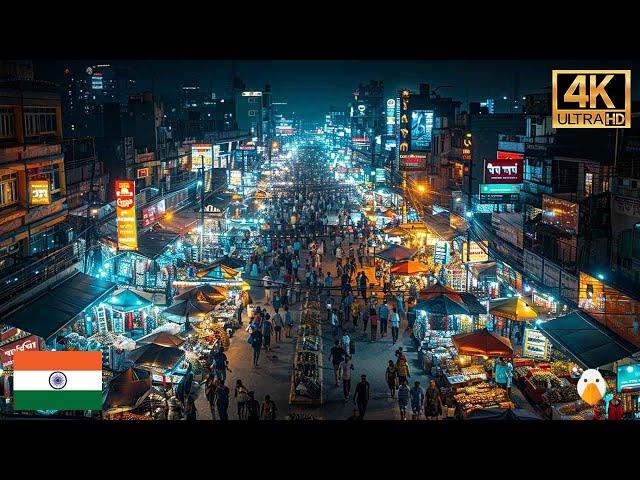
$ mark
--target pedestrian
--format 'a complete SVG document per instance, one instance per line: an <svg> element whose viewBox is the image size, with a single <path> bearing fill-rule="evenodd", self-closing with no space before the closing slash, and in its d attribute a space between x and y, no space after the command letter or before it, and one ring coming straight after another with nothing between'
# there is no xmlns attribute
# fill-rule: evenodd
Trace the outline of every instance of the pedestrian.
<svg viewBox="0 0 640 480"><path fill-rule="evenodd" d="M405 356L403 355L398 358L396 365L398 376L399 383L403 381L407 382L410 377L410 370Z"/></svg>
<svg viewBox="0 0 640 480"><path fill-rule="evenodd" d="M359 301L354 301L354 302L351 309L352 319L354 329L357 328L358 322L360 315L361 310Z"/></svg>
<svg viewBox="0 0 640 480"><path fill-rule="evenodd" d="M262 329L263 345L268 353L270 350L270 341L272 332L274 329L273 323L269 317L266 317L262 324Z"/></svg>
<svg viewBox="0 0 640 480"><path fill-rule="evenodd" d="M247 420L252 421L256 421L260 419L260 404L255 398L255 392L251 391L248 394L248 400L246 404L246 414Z"/></svg>
<svg viewBox="0 0 640 480"><path fill-rule="evenodd" d="M393 310L392 312L390 322L391 320L392 337L394 346L398 339L399 333L400 317L398 313L397 312L397 308L393 306Z"/></svg>
<svg viewBox="0 0 640 480"><path fill-rule="evenodd" d="M412 410L412 419L416 420L420 418L420 415L424 401L424 392L420 385L420 381L416 381L410 391L411 404Z"/></svg>
<svg viewBox="0 0 640 480"><path fill-rule="evenodd" d="M205 383L205 395L210 407L212 417L212 421L216 419L216 408L215 403L216 399L215 396L218 385L218 382L213 373L211 373L207 379Z"/></svg>
<svg viewBox="0 0 640 480"><path fill-rule="evenodd" d="M365 271L362 271L360 276L359 285L360 294L365 301L367 298L367 292L368 278L364 272Z"/></svg>
<svg viewBox="0 0 640 480"><path fill-rule="evenodd" d="M263 277L264 297L264 302L266 305L270 304L271 300L271 278L269 274L268 273Z"/></svg>
<svg viewBox="0 0 640 480"><path fill-rule="evenodd" d="M216 394L216 404L219 416L219 419L224 421L228 420L229 393L229 388L225 386L224 382L222 380L217 387Z"/></svg>
<svg viewBox="0 0 640 480"><path fill-rule="evenodd" d="M345 355L344 359L341 363L339 367L341 371L343 386L344 401L347 402L349 398L351 389L351 372L354 368L350 355Z"/></svg>
<svg viewBox="0 0 640 480"><path fill-rule="evenodd" d="M370 385L367 379L367 375L361 375L361 380L356 387L354 394L354 404L356 404L359 412L360 418L364 419L368 403L370 396Z"/></svg>
<svg viewBox="0 0 640 480"><path fill-rule="evenodd" d="M334 345L331 349L329 356L329 360L331 360L334 368L335 386L338 387L341 372L339 367L343 360L346 353L340 344L340 340L336 339Z"/></svg>
<svg viewBox="0 0 640 480"><path fill-rule="evenodd" d="M183 410L181 405L177 398L174 396L169 399L168 403L169 407L167 416L167 420L182 420L184 417Z"/></svg>
<svg viewBox="0 0 640 480"><path fill-rule="evenodd" d="M375 308L370 308L369 311L369 321L371 328L371 342L376 341L378 322L378 317Z"/></svg>
<svg viewBox="0 0 640 480"><path fill-rule="evenodd" d="M274 310L277 314L280 308L282 303L281 296L276 289L274 293L273 294L273 298L272 302Z"/></svg>
<svg viewBox="0 0 640 480"><path fill-rule="evenodd" d="M255 329L252 333L250 337L250 342L252 346L253 350L253 366L258 368L258 363L259 357L263 342L263 338L262 333L260 329Z"/></svg>
<svg viewBox="0 0 640 480"><path fill-rule="evenodd" d="M398 402L400 413L401 420L406 420L406 409L409 403L410 392L405 379L400 384L398 391Z"/></svg>
<svg viewBox="0 0 640 480"><path fill-rule="evenodd" d="M624 407L620 396L616 394L613 398L609 403L608 408L608 416L607 414L609 420L622 420L624 413Z"/></svg>
<svg viewBox="0 0 640 480"><path fill-rule="evenodd" d="M434 420L442 415L443 407L440 391L439 390L434 379L431 379L428 387L425 393L425 399L424 406L425 416L427 419Z"/></svg>
<svg viewBox="0 0 640 480"><path fill-rule="evenodd" d="M275 334L275 340L278 344L281 340L281 332L284 327L284 322L280 313L276 310L276 314L275 312L272 322L273 321L274 328ZM289 307L285 307L286 310Z"/></svg>
<svg viewBox="0 0 640 480"><path fill-rule="evenodd" d="M337 309L332 309L330 319L333 331L333 336L336 337L341 337L340 333L341 327L340 329L340 324L337 313Z"/></svg>
<svg viewBox="0 0 640 480"><path fill-rule="evenodd" d="M277 408L275 404L271 399L270 395L265 395L263 403L261 409L261 416L262 420L271 421L276 420Z"/></svg>
<svg viewBox="0 0 640 480"><path fill-rule="evenodd" d="M381 338L383 338L387 332L387 328L389 315L389 310L386 298L380 306L378 311L378 315L380 323L380 328Z"/></svg>
<svg viewBox="0 0 640 480"><path fill-rule="evenodd" d="M244 385L243 386L242 380L238 379L234 390L234 398L236 398L237 404L237 411L238 419L242 420L246 419L246 405L249 399L248 395L248 391Z"/></svg>
<svg viewBox="0 0 640 480"><path fill-rule="evenodd" d="M395 393L397 388L398 378L397 373L397 369L393 361L389 360L387 368L385 374L386 381L389 388L391 394L391 398L395 398Z"/></svg>
<svg viewBox="0 0 640 480"><path fill-rule="evenodd" d="M291 338L292 334L293 322L293 318L291 313L289 310L288 306L285 306L284 311L285 311L284 318L285 330L285 334L286 338Z"/></svg>
<svg viewBox="0 0 640 480"><path fill-rule="evenodd" d="M215 374L219 381L223 382L226 381L226 375L227 371L232 373L228 366L229 364L226 354L224 352L224 347L220 345L219 349L214 356L214 361L213 366Z"/></svg>
<svg viewBox="0 0 640 480"><path fill-rule="evenodd" d="M341 341L343 348L347 354L351 351L350 346L351 341L350 337L346 331L342 336Z"/></svg>
<svg viewBox="0 0 640 480"><path fill-rule="evenodd" d="M187 398L185 410L186 421L195 421L197 416L197 410L195 404L194 399L190 394Z"/></svg>

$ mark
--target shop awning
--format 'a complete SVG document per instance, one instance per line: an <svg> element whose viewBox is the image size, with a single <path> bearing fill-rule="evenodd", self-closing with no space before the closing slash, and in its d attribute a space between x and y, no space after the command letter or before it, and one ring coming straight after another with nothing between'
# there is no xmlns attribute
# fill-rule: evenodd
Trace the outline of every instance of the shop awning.
<svg viewBox="0 0 640 480"><path fill-rule="evenodd" d="M156 231L151 231L140 233L138 237L138 249L136 253L149 259L153 260L162 255L165 249L172 243L178 239L180 235L174 232L162 230L154 230Z"/></svg>
<svg viewBox="0 0 640 480"><path fill-rule="evenodd" d="M84 310L106 296L116 288L116 284L78 272L71 277L50 289L20 309L0 319L0 323L7 324L43 338L47 339L63 328Z"/></svg>
<svg viewBox="0 0 640 480"><path fill-rule="evenodd" d="M489 312L493 315L515 321L530 321L535 319L539 316L537 310L523 298L515 296L517 297L502 298L491 300L489 306Z"/></svg>
<svg viewBox="0 0 640 480"><path fill-rule="evenodd" d="M219 265L214 265L200 271L196 274L198 278L213 280L235 280L240 275L239 271L232 268L224 265L218 264Z"/></svg>
<svg viewBox="0 0 640 480"><path fill-rule="evenodd" d="M113 414L131 410L142 404L142 403L152 391L152 379L149 372L138 368L131 367L114 377L103 391L103 411L107 414Z"/></svg>
<svg viewBox="0 0 640 480"><path fill-rule="evenodd" d="M452 337L452 341L459 354L493 357L509 357L513 355L513 349L509 339L493 332L489 332L486 328L469 333L456 335Z"/></svg>
<svg viewBox="0 0 640 480"><path fill-rule="evenodd" d="M562 316L541 324L540 328L552 341L559 344L584 367L589 368L601 367L630 356L637 352L638 348L629 343L602 325L586 313L578 311Z"/></svg>
<svg viewBox="0 0 640 480"><path fill-rule="evenodd" d="M456 315L468 315L471 313L464 304L456 301L447 295L440 295L434 296L426 300L419 300L412 309L423 310L432 315L439 315L443 316Z"/></svg>
<svg viewBox="0 0 640 480"><path fill-rule="evenodd" d="M246 265L246 263L244 260L227 256L223 256L225 257L218 259L211 264L211 266L223 265L242 272Z"/></svg>
<svg viewBox="0 0 640 480"><path fill-rule="evenodd" d="M497 277L496 262L484 262L480 263L471 263L471 269L474 276L479 279L484 278L492 278Z"/></svg>
<svg viewBox="0 0 640 480"><path fill-rule="evenodd" d="M168 332L161 331L150 334L137 340L137 343L142 344L148 344L152 343L158 345L168 347L179 347L185 343L184 339L177 335L172 334Z"/></svg>
<svg viewBox="0 0 640 480"><path fill-rule="evenodd" d="M142 346L128 353L127 359L131 361L136 365L145 368L150 368L159 371L168 371L173 369L182 359L187 352L177 347L166 347L150 343Z"/></svg>
<svg viewBox="0 0 640 480"><path fill-rule="evenodd" d="M409 248L398 245L392 245L389 247L384 249L376 254L376 258L377 257L389 262L394 263L406 260L410 260L416 255L417 251L416 249Z"/></svg>
<svg viewBox="0 0 640 480"><path fill-rule="evenodd" d="M146 308L151 306L154 303L131 289L125 289L115 294L102 301L111 307L111 308L120 312L129 312Z"/></svg>
<svg viewBox="0 0 640 480"><path fill-rule="evenodd" d="M414 275L420 273L425 273L429 271L429 267L426 265L420 262L408 260L394 264L390 269L391 273L402 275Z"/></svg>
<svg viewBox="0 0 640 480"><path fill-rule="evenodd" d="M479 302L474 294L466 292L458 292L458 295L462 298L462 303L466 306L469 311L471 315L476 315L487 314L487 307L483 305Z"/></svg>

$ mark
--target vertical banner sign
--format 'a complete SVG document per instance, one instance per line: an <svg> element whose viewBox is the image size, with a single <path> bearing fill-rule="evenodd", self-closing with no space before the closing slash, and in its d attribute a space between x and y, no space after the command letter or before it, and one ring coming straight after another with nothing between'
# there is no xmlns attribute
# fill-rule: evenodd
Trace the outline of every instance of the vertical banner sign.
<svg viewBox="0 0 640 480"><path fill-rule="evenodd" d="M208 170L212 168L213 162L214 150L212 144L192 144L192 172L196 172L200 170L203 162L204 162L204 169Z"/></svg>
<svg viewBox="0 0 640 480"><path fill-rule="evenodd" d="M472 160L472 154L473 138L471 132L465 132L462 142L462 159L464 163L464 169L463 174L469 174L469 165Z"/></svg>
<svg viewBox="0 0 640 480"><path fill-rule="evenodd" d="M31 205L48 205L51 203L50 194L50 185L48 180L31 180L29 183L29 196Z"/></svg>
<svg viewBox="0 0 640 480"><path fill-rule="evenodd" d="M409 109L410 93L407 89L401 92L400 103L400 113L399 132L400 136L399 149L399 153L408 153L410 142L410 113Z"/></svg>
<svg viewBox="0 0 640 480"><path fill-rule="evenodd" d="M115 184L116 192L117 237L118 243L118 250L128 251L137 250L137 231L135 201L135 193L134 182L130 180L116 180Z"/></svg>
<svg viewBox="0 0 640 480"><path fill-rule="evenodd" d="M396 103L395 99L388 99L386 105L386 132L389 136L394 134L395 120L395 113Z"/></svg>

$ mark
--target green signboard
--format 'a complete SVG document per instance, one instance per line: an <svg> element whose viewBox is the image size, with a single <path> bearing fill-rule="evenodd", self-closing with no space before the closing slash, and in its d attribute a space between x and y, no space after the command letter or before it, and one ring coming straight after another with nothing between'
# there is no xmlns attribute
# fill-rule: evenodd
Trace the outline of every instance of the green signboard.
<svg viewBox="0 0 640 480"><path fill-rule="evenodd" d="M617 373L617 390L619 393L626 392L634 392L640 390L640 364L628 364L626 365L618 366Z"/></svg>
<svg viewBox="0 0 640 480"><path fill-rule="evenodd" d="M510 194L519 193L520 191L521 184L480 184L480 194Z"/></svg>

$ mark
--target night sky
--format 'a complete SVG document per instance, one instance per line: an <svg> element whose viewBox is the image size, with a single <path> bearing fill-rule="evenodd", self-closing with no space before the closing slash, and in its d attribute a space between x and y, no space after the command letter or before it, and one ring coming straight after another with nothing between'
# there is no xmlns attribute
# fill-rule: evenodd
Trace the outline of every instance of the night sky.
<svg viewBox="0 0 640 480"><path fill-rule="evenodd" d="M360 81L383 80L387 97L401 88L418 89L419 83L429 83L432 89L440 85L451 85L451 88L441 88L437 93L463 101L478 101L512 94L514 75L518 71L520 95L537 92L551 85L551 69L582 69L613 68L638 70L640 62L634 60L596 61L527 60L523 61L495 60L436 60L338 60L287 60L265 61L241 60L236 62L237 75L245 82L249 90L262 89L265 83L272 84L273 101L288 101L290 110L307 121L322 122L330 105L344 107L352 99L351 95ZM182 82L199 81L202 88L212 87L218 96L223 96L231 74L231 60L142 60L94 60L80 61L76 60L70 62L34 61L37 79L60 81L65 66L72 65L83 67L99 63L128 66L132 69L140 90L151 89L153 83L155 92L162 96L176 94ZM638 81L633 81L634 98L638 98L640 91Z"/></svg>

